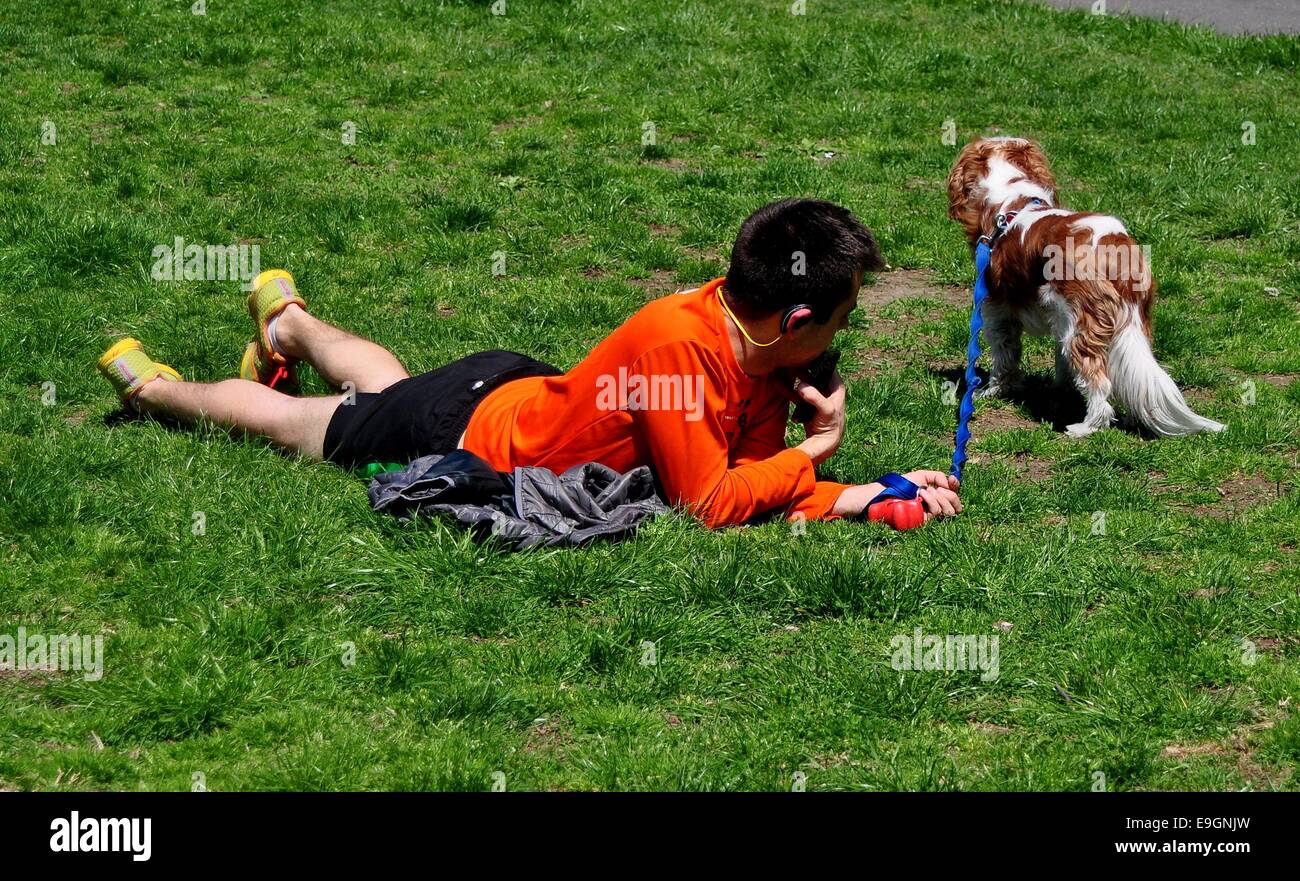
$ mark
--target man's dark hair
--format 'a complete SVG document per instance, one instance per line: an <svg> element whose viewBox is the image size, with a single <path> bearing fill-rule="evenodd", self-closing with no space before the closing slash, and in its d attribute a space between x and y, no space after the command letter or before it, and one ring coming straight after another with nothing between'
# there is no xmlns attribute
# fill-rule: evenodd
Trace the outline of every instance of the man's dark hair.
<svg viewBox="0 0 1300 881"><path fill-rule="evenodd" d="M847 209L824 200L793 198L767 204L748 217L741 226L734 245L725 284L728 301L738 311L752 318L779 312L794 304L807 303L812 307L814 322L825 323L853 291L854 275L863 270L881 271L886 266L871 232Z"/></svg>

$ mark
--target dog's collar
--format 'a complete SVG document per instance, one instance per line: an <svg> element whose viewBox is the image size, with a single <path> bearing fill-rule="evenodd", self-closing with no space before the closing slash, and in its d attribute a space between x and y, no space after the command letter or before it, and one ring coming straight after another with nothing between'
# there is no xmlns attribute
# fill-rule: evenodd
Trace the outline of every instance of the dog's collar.
<svg viewBox="0 0 1300 881"><path fill-rule="evenodd" d="M1033 197L1025 207L1016 211L1000 212L995 217L995 228L992 233L980 235L979 241L987 242L991 250L1001 238L1005 234L1016 217L1020 212L1035 207L1044 206L1048 204L1041 198Z"/></svg>

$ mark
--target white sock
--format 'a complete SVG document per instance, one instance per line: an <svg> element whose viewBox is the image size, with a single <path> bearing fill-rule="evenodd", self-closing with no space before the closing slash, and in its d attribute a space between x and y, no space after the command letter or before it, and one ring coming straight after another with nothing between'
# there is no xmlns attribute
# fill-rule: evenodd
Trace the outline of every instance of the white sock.
<svg viewBox="0 0 1300 881"><path fill-rule="evenodd" d="M268 322L266 330L268 340L273 351L283 357L287 357L285 352L281 348L278 342L276 334L276 329L279 321L283 314L283 311L276 315Z"/></svg>

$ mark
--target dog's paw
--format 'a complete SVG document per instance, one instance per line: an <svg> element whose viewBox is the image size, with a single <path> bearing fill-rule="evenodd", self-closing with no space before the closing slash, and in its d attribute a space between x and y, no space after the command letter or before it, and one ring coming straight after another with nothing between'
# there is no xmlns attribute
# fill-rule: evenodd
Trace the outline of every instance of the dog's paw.
<svg viewBox="0 0 1300 881"><path fill-rule="evenodd" d="M1076 438L1084 438L1098 431L1098 427L1092 426L1086 423L1080 423L1070 424L1066 428L1066 434L1071 437Z"/></svg>
<svg viewBox="0 0 1300 881"><path fill-rule="evenodd" d="M973 395L973 400L980 400L988 398L1004 398L1010 390L1007 386L1001 383L994 381L977 389Z"/></svg>

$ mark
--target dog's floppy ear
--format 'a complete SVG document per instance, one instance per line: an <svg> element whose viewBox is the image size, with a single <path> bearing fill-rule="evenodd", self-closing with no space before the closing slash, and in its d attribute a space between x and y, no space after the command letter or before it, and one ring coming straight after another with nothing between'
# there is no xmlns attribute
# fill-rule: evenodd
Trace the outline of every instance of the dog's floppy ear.
<svg viewBox="0 0 1300 881"><path fill-rule="evenodd" d="M973 229L978 230L979 218L981 206L975 203L974 192L987 168L987 143L982 140L977 140L964 145L949 174L948 181L949 216L964 225L968 232Z"/></svg>
<svg viewBox="0 0 1300 881"><path fill-rule="evenodd" d="M1027 140L1007 147L1007 160L1024 171L1027 177L1047 190L1051 197L1052 204L1056 204L1056 182L1045 154L1042 149L1036 142Z"/></svg>

